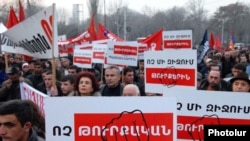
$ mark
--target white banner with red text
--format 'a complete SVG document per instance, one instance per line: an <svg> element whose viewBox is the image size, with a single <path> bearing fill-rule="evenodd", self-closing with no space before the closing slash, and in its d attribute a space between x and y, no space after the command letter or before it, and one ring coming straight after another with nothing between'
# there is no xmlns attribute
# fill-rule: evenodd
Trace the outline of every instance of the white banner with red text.
<svg viewBox="0 0 250 141"><path fill-rule="evenodd" d="M196 90L192 90L178 91L169 89L164 92L164 97L177 97L177 136L178 140L185 140L189 141L198 140L204 140L204 132L203 134L204 125L250 125L250 101L249 103L250 96L248 93L232 92L210 91Z"/></svg>
<svg viewBox="0 0 250 141"><path fill-rule="evenodd" d="M45 111L44 109L45 105L44 101L45 103L45 98L50 96L46 95L43 93L35 89L29 85L24 82L22 82L21 84L20 82L21 98L23 100L30 100L32 101L37 105L43 116L45 116Z"/></svg>
<svg viewBox="0 0 250 141"><path fill-rule="evenodd" d="M164 88L165 89L175 89L177 90L181 88L182 89L196 89L196 70L197 66L196 57L196 50L184 49L177 50L175 49L167 49L169 50L157 51L148 51L144 52L145 80L145 91L148 92L159 93L163 93Z"/></svg>
<svg viewBox="0 0 250 141"><path fill-rule="evenodd" d="M30 56L38 58L52 58L52 55L56 57L58 57L58 42L57 36L58 38L57 23L57 16L55 6L51 6L47 8L28 18L9 29L2 34L8 38L6 38L2 39L4 40L4 44L2 44L2 51L12 53L16 53ZM54 49L54 54L52 54L53 52Z"/></svg>
<svg viewBox="0 0 250 141"><path fill-rule="evenodd" d="M107 45L108 45L108 48L106 52L107 62L107 64L122 65L133 66L137 66L138 62L138 43L134 41L130 42L119 42L109 41Z"/></svg>
<svg viewBox="0 0 250 141"><path fill-rule="evenodd" d="M179 49L188 49L186 48L192 49L192 30L175 30L173 31L163 31L163 48L166 49L172 49L170 48Z"/></svg>
<svg viewBox="0 0 250 141"><path fill-rule="evenodd" d="M46 140L53 141L81 141L85 140L91 141L116 140L120 141L127 140L131 141L136 140L146 141L150 140L159 141L176 141L176 98L158 97L59 97L61 98L54 97L45 99L46 127Z"/></svg>

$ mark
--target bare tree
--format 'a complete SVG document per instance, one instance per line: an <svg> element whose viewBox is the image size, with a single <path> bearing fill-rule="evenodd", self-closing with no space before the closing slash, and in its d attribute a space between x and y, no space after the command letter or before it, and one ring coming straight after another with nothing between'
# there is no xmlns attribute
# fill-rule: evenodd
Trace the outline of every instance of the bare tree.
<svg viewBox="0 0 250 141"><path fill-rule="evenodd" d="M154 13L158 13L157 12L148 6L144 6L142 10L142 13L145 15L152 17L154 15L156 14Z"/></svg>
<svg viewBox="0 0 250 141"><path fill-rule="evenodd" d="M204 4L205 0L189 0L189 2L187 4L187 8L188 18L187 23L188 23L190 28L193 29L193 39L195 44L201 43L200 42L207 26L206 24L207 18L207 12L204 8Z"/></svg>
<svg viewBox="0 0 250 141"><path fill-rule="evenodd" d="M123 35L122 34L122 32L124 21L124 12L126 5L123 1L124 0L115 0L108 6L108 10L106 11L109 11L107 18L107 24L106 26L115 33L119 36Z"/></svg>
<svg viewBox="0 0 250 141"><path fill-rule="evenodd" d="M165 22L165 26L164 26L166 30L178 30L187 28L186 23L186 19L187 21L186 16L187 18L186 13L187 13L185 9L182 7L174 7L170 9L165 12L166 14L166 18L164 22Z"/></svg>
<svg viewBox="0 0 250 141"><path fill-rule="evenodd" d="M4 25L7 21L7 19L9 11L9 5L5 2L3 1L5 0L0 0L0 10L1 8L0 15L0 22L4 23Z"/></svg>
<svg viewBox="0 0 250 141"><path fill-rule="evenodd" d="M23 4L26 4L26 18L31 16L38 12L44 8L42 5L40 5L41 0L28 0Z"/></svg>
<svg viewBox="0 0 250 141"><path fill-rule="evenodd" d="M249 18L250 12L250 8L246 5L245 4L236 2L237 3L228 4L230 5L220 7L215 13L213 17L211 18L210 23L210 29L218 34L222 34L223 32L224 43L228 44L232 33L233 31L235 36L236 42L246 42L244 43L250 42L250 33L249 35L250 30L249 26L248 26L250 22L250 16Z"/></svg>
<svg viewBox="0 0 250 141"><path fill-rule="evenodd" d="M0 18L1 22L5 23L7 20L8 15L9 11L9 7L12 6L17 14L18 12L18 8L19 4L17 0L11 0L5 1L7 0L0 0L0 5L1 11ZM20 1L22 2L25 9L26 18L36 13L43 8L42 7L40 4L40 1L42 0L22 0L24 1Z"/></svg>
<svg viewBox="0 0 250 141"><path fill-rule="evenodd" d="M96 14L94 15L96 15L98 11L99 5L99 0L89 0L88 2L88 6L90 15Z"/></svg>

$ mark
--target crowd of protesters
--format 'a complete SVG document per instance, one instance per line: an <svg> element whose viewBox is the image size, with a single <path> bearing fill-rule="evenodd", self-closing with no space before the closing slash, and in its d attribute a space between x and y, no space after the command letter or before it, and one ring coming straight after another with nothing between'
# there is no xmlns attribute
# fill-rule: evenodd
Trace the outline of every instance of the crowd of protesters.
<svg viewBox="0 0 250 141"><path fill-rule="evenodd" d="M139 59L137 67L123 67L122 69L116 66L112 65L104 69L102 64L94 64L91 69L81 68L73 64L73 60L72 56L63 57L56 59L55 64L56 76L53 76L52 63L51 59L38 59L34 58L28 61L21 55L15 55L7 55L7 62L4 56L0 56L0 127L1 125L0 132L1 139L7 139L37 141L42 141L45 137L45 122L44 118L39 111L37 106L29 100L21 100L20 82L25 82L37 90L51 97L60 96L162 96L162 94L145 92L145 86L144 61ZM250 72L250 53L246 50L232 50L221 53L213 50L208 52L201 63L197 65L197 90L220 91L245 92L250 92L250 82L249 78ZM22 135L10 135L13 128L24 131ZM19 112L22 108L27 110Z"/></svg>
<svg viewBox="0 0 250 141"><path fill-rule="evenodd" d="M250 82L249 78L250 74L250 52L247 50L228 50L223 53L218 52L214 50L212 50L207 53L202 62L202 63L198 64L197 71L198 69L197 80L197 89L201 90L216 91L223 91L244 92L249 92L250 90Z"/></svg>
<svg viewBox="0 0 250 141"><path fill-rule="evenodd" d="M13 99L21 99L20 93L19 82L24 81L25 82L37 90L49 96L123 96L123 87L129 84L134 84L140 90L138 96L160 96L163 94L153 93L145 93L144 72L144 61L142 60L138 61L138 67L132 67L128 66L121 68L114 66L110 66L104 69L102 64L94 64L91 69L81 68L73 64L73 60L72 56L61 57L56 59L55 63L56 73L56 81L54 86L53 80L52 59L40 59L34 58L30 60L26 61L22 55L12 54L8 56L8 67L6 70L5 60L4 56L0 57L1 58L0 62L1 68L0 77L0 101L5 101ZM137 88L133 87L134 89L138 89Z"/></svg>
<svg viewBox="0 0 250 141"><path fill-rule="evenodd" d="M81 68L73 64L73 56L68 56L59 58L55 60L56 76L55 75L56 81L54 86L53 77L52 63L50 59L40 59L34 58L28 61L21 55L16 54L8 55L8 61L4 60L4 56L0 57L0 100L1 102L13 99L20 99L20 90L19 82L22 80L34 88L49 96L123 96L123 87L129 84L134 84L138 87L140 96L146 96L153 95L157 96L163 94L151 93L145 92L145 88L144 61L139 59L137 67L128 67L120 68L116 66L110 66L104 69L102 64L94 64L91 69ZM197 67L197 89L200 90L228 91L249 92L250 86L249 82L250 68L250 53L246 50L229 50L222 53L214 50L208 52L201 63ZM6 70L6 66L5 62L8 62L8 67Z"/></svg>

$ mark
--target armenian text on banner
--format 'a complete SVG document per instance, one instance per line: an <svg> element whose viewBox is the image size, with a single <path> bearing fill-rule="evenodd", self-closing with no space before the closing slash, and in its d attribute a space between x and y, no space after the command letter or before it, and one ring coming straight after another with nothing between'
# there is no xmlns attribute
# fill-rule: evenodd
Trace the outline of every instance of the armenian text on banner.
<svg viewBox="0 0 250 141"><path fill-rule="evenodd" d="M58 37L57 28L57 23L56 25L57 18L56 14L52 12L57 10L53 10L54 6L51 6L47 8L30 17L9 29L3 33L3 34L8 37L8 39L12 41L17 45L12 47L8 46L4 46L2 47L2 51L13 53L17 53L34 57L39 58L52 58L52 48L54 45L54 56L58 58L58 54L57 35ZM55 17L52 16L55 15ZM55 37L52 36L54 35Z"/></svg>
<svg viewBox="0 0 250 141"><path fill-rule="evenodd" d="M176 49L187 48L192 49L192 30L177 30L175 31L163 31L163 39L164 49L174 48Z"/></svg>
<svg viewBox="0 0 250 141"><path fill-rule="evenodd" d="M86 50L91 50L93 53L92 59L93 57L92 63L99 63L103 64L104 62L105 55L107 48L107 44L103 44L93 43L91 44L85 44L77 46L76 47L77 49Z"/></svg>
<svg viewBox="0 0 250 141"><path fill-rule="evenodd" d="M106 52L107 62L108 64L123 65L133 66L137 66L138 55L138 43L136 42L119 42L109 41L108 44L108 48Z"/></svg>
<svg viewBox="0 0 250 141"><path fill-rule="evenodd" d="M107 48L107 44L93 44L93 63L99 63L103 64L104 62L105 55Z"/></svg>
<svg viewBox="0 0 250 141"><path fill-rule="evenodd" d="M45 99L46 136L46 140L53 141L81 141L85 140L92 141L114 140L123 141L129 140L130 141L138 140L145 141L176 141L176 98L158 97L92 97L62 97L60 98L54 97ZM66 105L70 105L70 108L60 109ZM151 102L152 106L148 106ZM104 105L106 106L101 106L98 104Z"/></svg>
<svg viewBox="0 0 250 141"><path fill-rule="evenodd" d="M48 96L41 92L35 89L29 85L23 82L21 84L20 82L21 98L23 100L30 100L34 102L39 108L43 116L44 116L45 112L44 108L45 106L45 102L44 104L45 100L44 99L50 96Z"/></svg>
<svg viewBox="0 0 250 141"><path fill-rule="evenodd" d="M169 50L158 51L152 52L154 51L148 51L144 52L145 75L145 91L148 92L158 93L162 93L164 89L177 89L181 88L192 89L196 89L196 70L197 66L196 59L196 50L184 49L180 50L172 49L167 49Z"/></svg>
<svg viewBox="0 0 250 141"><path fill-rule="evenodd" d="M86 50L74 49L73 62L73 64L79 66L77 67L86 68L92 68L92 59L93 61L92 55L93 57L92 53L93 54L92 50Z"/></svg>
<svg viewBox="0 0 250 141"><path fill-rule="evenodd" d="M249 117L250 113L250 102L249 104L250 95L242 93L236 92L204 91L198 90L187 90L183 91L169 90L165 90L164 95L166 97L177 97L177 136L178 140L204 140L204 135L203 133L204 125L250 125L250 121Z"/></svg>
<svg viewBox="0 0 250 141"><path fill-rule="evenodd" d="M147 44L139 43L138 44L138 58L139 60L143 60L144 58L144 52L149 50L147 46Z"/></svg>

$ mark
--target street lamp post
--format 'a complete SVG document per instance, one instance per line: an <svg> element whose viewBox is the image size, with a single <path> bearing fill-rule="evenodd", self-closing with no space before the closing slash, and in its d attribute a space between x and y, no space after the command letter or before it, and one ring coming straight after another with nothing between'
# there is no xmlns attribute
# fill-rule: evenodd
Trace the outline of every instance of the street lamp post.
<svg viewBox="0 0 250 141"><path fill-rule="evenodd" d="M104 24L106 28L106 4L105 0L104 1Z"/></svg>
<svg viewBox="0 0 250 141"><path fill-rule="evenodd" d="M124 39L126 42L127 38L126 40L127 36L127 10L125 6L124 11Z"/></svg>
<svg viewBox="0 0 250 141"><path fill-rule="evenodd" d="M221 33L222 33L221 37L222 43L221 41L221 46L223 49L224 37L224 27L225 19L222 19L222 29Z"/></svg>
<svg viewBox="0 0 250 141"><path fill-rule="evenodd" d="M117 15L116 19L117 17L115 24L116 24L117 32L118 37L120 33L119 32L119 27L120 29L119 25L120 27L119 20L120 9L118 7L117 12L117 13L116 17Z"/></svg>

